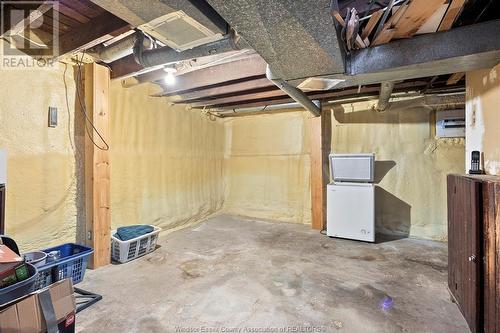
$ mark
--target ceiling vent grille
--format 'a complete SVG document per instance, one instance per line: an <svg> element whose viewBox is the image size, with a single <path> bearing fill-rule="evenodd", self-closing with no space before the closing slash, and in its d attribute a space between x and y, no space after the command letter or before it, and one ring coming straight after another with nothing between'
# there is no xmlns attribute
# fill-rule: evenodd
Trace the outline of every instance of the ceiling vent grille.
<svg viewBox="0 0 500 333"><path fill-rule="evenodd" d="M222 34L213 32L192 18L187 15L182 11L177 11L160 17L149 22L139 27L143 31L168 46L180 52L201 45L218 40L222 38Z"/></svg>

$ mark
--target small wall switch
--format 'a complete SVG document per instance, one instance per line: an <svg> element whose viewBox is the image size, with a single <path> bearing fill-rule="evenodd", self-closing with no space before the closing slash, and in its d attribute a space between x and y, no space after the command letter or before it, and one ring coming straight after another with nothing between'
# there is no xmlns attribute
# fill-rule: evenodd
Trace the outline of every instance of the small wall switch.
<svg viewBox="0 0 500 333"><path fill-rule="evenodd" d="M57 126L57 107L49 107L48 118L48 126L53 128Z"/></svg>

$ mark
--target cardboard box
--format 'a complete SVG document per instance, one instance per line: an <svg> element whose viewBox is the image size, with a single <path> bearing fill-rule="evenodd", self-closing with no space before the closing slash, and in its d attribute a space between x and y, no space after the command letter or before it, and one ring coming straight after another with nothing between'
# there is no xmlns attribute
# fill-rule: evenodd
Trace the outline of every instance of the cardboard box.
<svg viewBox="0 0 500 333"><path fill-rule="evenodd" d="M55 332L64 332L69 333L75 331L75 312L76 306L72 282L70 278L51 284L48 288L43 289L5 305L0 310L0 333L34 333ZM47 321L49 324L49 329L47 329Z"/></svg>

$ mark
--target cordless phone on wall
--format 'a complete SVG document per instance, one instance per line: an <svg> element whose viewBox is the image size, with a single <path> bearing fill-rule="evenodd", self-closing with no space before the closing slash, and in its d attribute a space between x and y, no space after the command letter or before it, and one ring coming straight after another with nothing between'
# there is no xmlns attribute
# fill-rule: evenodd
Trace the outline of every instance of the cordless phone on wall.
<svg viewBox="0 0 500 333"><path fill-rule="evenodd" d="M478 151L472 151L471 156L471 169L469 170L469 174L484 174L484 171L480 169L480 152Z"/></svg>

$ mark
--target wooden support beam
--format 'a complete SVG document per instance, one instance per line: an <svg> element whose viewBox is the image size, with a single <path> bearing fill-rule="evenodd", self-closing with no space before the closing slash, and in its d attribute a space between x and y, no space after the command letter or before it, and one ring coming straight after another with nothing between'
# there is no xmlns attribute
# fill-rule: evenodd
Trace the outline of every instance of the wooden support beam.
<svg viewBox="0 0 500 333"><path fill-rule="evenodd" d="M262 90L266 89L273 90L274 88L279 89L270 81L264 77L260 77L255 79L227 85L198 89L190 91L184 91L173 94L160 93L154 96L171 96L171 100L175 102L181 101L187 102L206 98L212 96L219 96L225 94L230 94L245 93L250 90L254 90L258 89Z"/></svg>
<svg viewBox="0 0 500 333"><path fill-rule="evenodd" d="M265 78L266 61L259 57L251 57L215 66L208 67L177 76L175 85L169 86L163 86L164 90L163 95L175 95L182 92L200 90L213 87ZM130 78L122 82L125 87L133 86L139 82ZM163 76L166 76L163 71Z"/></svg>
<svg viewBox="0 0 500 333"><path fill-rule="evenodd" d="M385 30L384 30L380 33L377 36L374 40L371 45L373 46L377 46L379 45L388 43L394 36L395 32L395 29L387 29Z"/></svg>
<svg viewBox="0 0 500 333"><path fill-rule="evenodd" d="M237 94L233 96L222 97L218 98L218 97L203 99L203 100L187 102L193 107L208 106L217 105L250 100L270 98L279 96L282 97L289 97L282 90L275 86L275 89L258 92L245 92L241 94ZM187 103L184 101L176 102L177 103Z"/></svg>
<svg viewBox="0 0 500 333"><path fill-rule="evenodd" d="M60 49L59 54L61 55L73 53L93 47L130 30L131 28L128 23L110 13L107 12L81 25L76 27L72 30L59 38Z"/></svg>
<svg viewBox="0 0 500 333"><path fill-rule="evenodd" d="M110 203L110 179L109 152L106 148L109 137L109 95L110 75L109 68L93 63L85 64L85 99L86 113L96 130L93 130L91 125L87 123L87 134L85 138L85 196L86 218L86 243L94 249L94 253L89 263L92 268L97 268L110 263L110 240L111 226ZM107 142L105 144L100 136Z"/></svg>
<svg viewBox="0 0 500 333"><path fill-rule="evenodd" d="M332 17L334 17L342 27L346 27L346 25L347 25L345 21L342 17L339 12L334 10L334 11L331 12ZM364 48L368 46L364 41L362 37L357 34L356 34L355 38L355 42L357 43L360 48Z"/></svg>
<svg viewBox="0 0 500 333"><path fill-rule="evenodd" d="M365 27L362 32L361 37L362 38L364 39L369 37L376 25L379 20L382 16L384 11L382 9L379 10L373 13Z"/></svg>
<svg viewBox="0 0 500 333"><path fill-rule="evenodd" d="M311 177L310 181L311 193L312 228L318 230L323 230L326 226L326 186L329 181L329 163L328 158L331 148L331 110L323 110L320 117L311 118L311 153L310 157L311 169Z"/></svg>
<svg viewBox="0 0 500 333"><path fill-rule="evenodd" d="M455 73L450 76L446 82L446 85L453 85L457 83L465 76L465 72L458 72L460 73Z"/></svg>
<svg viewBox="0 0 500 333"><path fill-rule="evenodd" d="M440 25L438 29L438 31L445 31L451 29L451 28L457 17L458 17L462 10L465 4L465 0L452 0Z"/></svg>
<svg viewBox="0 0 500 333"><path fill-rule="evenodd" d="M190 90L208 86L229 81L239 80L243 81L249 78L261 76L265 76L266 62L260 56L256 55L247 58L203 68L180 75L176 75L176 84L172 86L164 86L165 92L171 94L183 90ZM122 83L124 87L131 87L138 84L149 82L162 80L166 74L162 68L133 78L127 78Z"/></svg>
<svg viewBox="0 0 500 333"><path fill-rule="evenodd" d="M378 84L363 86L359 89L356 87L350 87L338 90L324 91L315 91L307 92L306 94L310 99L315 100L315 99L322 100L359 97L369 94L378 94L380 90L380 85ZM261 107L269 105L281 104L295 102L288 96L278 96L276 97L270 97L262 99L242 100L236 102L223 104L211 105L211 107L224 110L229 110L241 108L246 108ZM426 86L427 81L418 81L411 81L398 83L395 85L394 92L398 92L419 89Z"/></svg>

